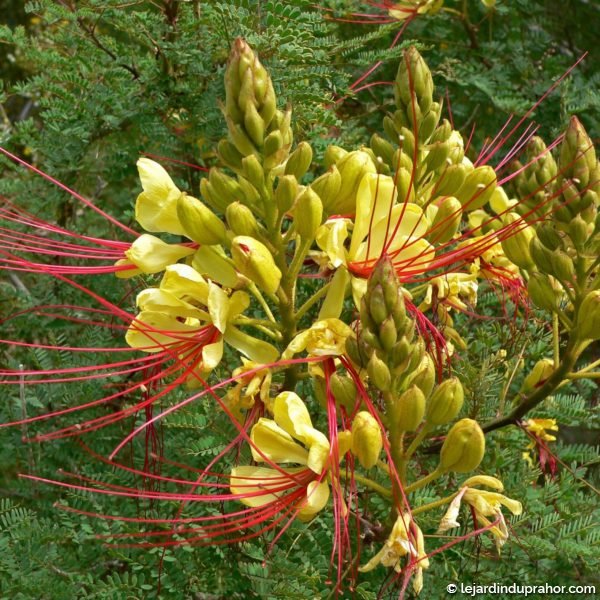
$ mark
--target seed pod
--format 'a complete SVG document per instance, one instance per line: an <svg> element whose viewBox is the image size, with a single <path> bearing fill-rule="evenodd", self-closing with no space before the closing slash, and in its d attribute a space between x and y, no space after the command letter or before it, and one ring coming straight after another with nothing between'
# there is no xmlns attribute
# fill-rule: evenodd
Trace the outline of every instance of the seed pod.
<svg viewBox="0 0 600 600"><path fill-rule="evenodd" d="M233 261L239 272L255 283L269 294L273 294L277 291L282 275L267 247L257 240L248 236L236 236L232 241L231 251Z"/></svg>
<svg viewBox="0 0 600 600"><path fill-rule="evenodd" d="M464 393L462 385L460 381L457 377L453 377L442 382L433 392L427 404L426 421L432 425L444 425L456 418L462 407L464 399Z"/></svg>
<svg viewBox="0 0 600 600"><path fill-rule="evenodd" d="M406 390L403 394L393 400L390 406L390 429L399 432L411 432L416 430L422 421L424 416L426 399L421 389L414 384Z"/></svg>
<svg viewBox="0 0 600 600"><path fill-rule="evenodd" d="M285 166L285 175L294 175L298 181L302 178L309 168L312 162L312 158L313 154L311 146L306 142L301 142L290 155Z"/></svg>
<svg viewBox="0 0 600 600"><path fill-rule="evenodd" d="M440 466L443 471L449 471L459 473L464 473L472 471L480 464L485 452L485 437L479 425L475 420L469 419L463 419L455 423L450 430L443 444L440 454Z"/></svg>
<svg viewBox="0 0 600 600"><path fill-rule="evenodd" d="M374 466L377 462L383 446L383 441L381 429L375 418L368 411L360 411L355 417L352 424L351 433L351 451L358 459L360 463L364 468L368 469Z"/></svg>
<svg viewBox="0 0 600 600"><path fill-rule="evenodd" d="M225 225L210 209L197 199L182 193L177 202L177 215L185 231L185 235L194 241L202 245L215 245L223 243L227 239Z"/></svg>
<svg viewBox="0 0 600 600"><path fill-rule="evenodd" d="M577 325L576 329L578 337L583 340L588 339L595 340L600 339L600 290L593 290L585 296L579 308L577 319Z"/></svg>
<svg viewBox="0 0 600 600"><path fill-rule="evenodd" d="M547 379L551 376L555 369L554 362L552 359L545 358L538 361L525 379L520 389L520 393L527 394L544 384Z"/></svg>
<svg viewBox="0 0 600 600"><path fill-rule="evenodd" d="M317 194L308 186L300 195L296 201L294 212L294 222L297 232L303 240L313 240L317 230L321 224L322 220L323 208L321 200Z"/></svg>

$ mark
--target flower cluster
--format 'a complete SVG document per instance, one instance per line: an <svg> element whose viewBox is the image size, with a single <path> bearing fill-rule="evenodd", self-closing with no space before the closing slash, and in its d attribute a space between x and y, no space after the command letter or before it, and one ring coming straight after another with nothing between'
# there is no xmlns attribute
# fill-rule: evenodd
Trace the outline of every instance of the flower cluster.
<svg viewBox="0 0 600 600"><path fill-rule="evenodd" d="M134 240L111 242L74 234L44 222L7 203L1 217L53 235L65 265L32 260L31 254L50 254L50 246L32 233L20 238L7 226L0 230L4 268L53 276L77 288L102 305L102 314L120 318L119 330L136 359L102 365L106 372L141 375L128 389L82 405L19 421L23 423L82 410L138 391L143 399L112 414L74 423L44 437L75 436L131 416L143 417L105 462L187 490L183 492L140 491L86 479L92 489L127 496L180 502L173 529L143 533L158 544L234 542L332 512L339 587L347 564L362 564L351 530L368 522L358 501L359 492L378 494L387 504L390 526L359 570L390 567L419 593L429 561L428 523L419 516L449 504L438 533L457 527L461 504L470 506L477 532L490 531L499 549L509 538L502 506L518 516L522 504L502 495L503 483L489 475L472 475L450 494L424 506L413 507L414 491L479 469L485 456L485 432L475 419L460 417L466 393L451 367L466 345L452 317L459 311L474 312L481 287L502 287L517 305L528 291L534 305L554 313L556 322L571 332L564 353L536 364L519 389L517 409L505 418L513 424L571 375L576 361L600 330L600 299L597 284L599 166L591 143L577 120L572 121L563 142L558 166L534 137L535 155L526 165L515 162L511 186L505 190L489 160L493 151L470 160L461 134L442 115L430 71L415 47L405 51L393 86L397 109L383 118L384 137L375 133L367 146L348 150L333 145L326 148L324 169L314 165L312 148L306 141L294 145L290 110L279 110L271 78L250 47L239 38L234 45L225 74L227 137L218 144L219 162L201 182L198 198L179 189L163 167L146 157L137 162L142 189L135 204L135 217L144 234L121 227ZM216 413L227 417L233 435L223 452L190 478L158 476L117 463L115 457L125 444L177 410L202 398L213 399ZM139 281L135 315L121 309L70 278L86 271L65 259L99 261L88 273L110 273ZM415 467L423 442L442 436L437 466ZM395 3L389 14L400 20L404 11L433 12L443 3L427 2ZM183 518L182 510L213 502L224 504L223 513ZM175 400L155 414L148 410L176 389L188 390L186 400ZM37 382L68 379L66 371L48 371ZM215 464L234 453L235 465L218 473ZM297 283L305 275L314 282L308 296ZM24 373L4 370L5 381L16 383ZM532 421L527 426L545 440L551 438ZM82 483L58 483L78 490Z"/></svg>

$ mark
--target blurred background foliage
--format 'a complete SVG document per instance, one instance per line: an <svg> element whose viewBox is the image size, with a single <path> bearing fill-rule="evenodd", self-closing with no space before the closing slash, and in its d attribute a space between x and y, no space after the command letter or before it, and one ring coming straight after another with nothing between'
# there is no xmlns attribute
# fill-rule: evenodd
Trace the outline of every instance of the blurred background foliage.
<svg viewBox="0 0 600 600"><path fill-rule="evenodd" d="M522 117L585 51L590 53L532 115L547 143L561 132L570 114L578 114L596 141L600 133L600 48L597 35L600 5L592 0L499 0L492 10L476 0L447 1L443 11L413 20L393 48L401 23L366 23L357 13L386 14L381 4L346 0L238 0L206 1L40 0L32 2L0 0L0 144L86 196L128 225L133 223L132 207L138 188L135 161L142 152L184 162L169 165L179 185L195 194L202 170L216 162L215 145L226 131L219 107L224 97L222 78L232 39L246 37L270 71L281 103L293 105L296 140L308 139L319 156L330 142L350 148L366 143L393 102L390 86L377 83L355 94L349 87L373 65L383 62L362 84L392 81L403 46L416 42L433 71L438 91L447 96L455 124L468 138L474 126L472 153L498 132L511 114ZM329 598L331 523L325 514L307 526L294 523L271 551L268 540L228 547L184 547L172 550L107 547L94 536L132 530L129 526L86 518L53 508L54 502L110 514L157 516L159 507L52 488L16 478L23 471L56 478L58 468L105 480L114 476L74 441L24 445L20 438L34 435L38 427L0 431L0 598L49 598ZM556 479L548 478L520 458L528 439L519 429L501 430L490 435L486 470L502 477L509 497L523 499L526 511L510 525L513 534L499 561L488 538L464 543L435 558L425 578L424 598L445 598L447 582L549 584L596 583L600 567L597 497L598 391L594 384L580 384L545 402L538 415L557 418L563 434L553 449L561 461ZM493 416L510 368L523 347L532 362L547 354L550 341L542 320L529 319L516 341L511 326L493 319L474 326L462 373L469 396L463 415ZM1 158L0 194L49 220L91 235L114 237L114 232L63 192L37 176ZM229 432L208 401L174 414L150 442L152 450L198 466L222 449ZM1 423L97 397L98 382L2 390ZM104 347L122 345L118 332L49 319L40 331L27 315L1 324L2 338ZM0 273L0 315L36 305L90 303L66 285ZM0 364L15 368L71 367L94 363L96 356L80 356L75 365L71 354L26 351L2 345ZM118 303L131 307L136 292L109 278L81 278L81 282ZM109 452L133 424L123 423L85 439L99 452ZM355 598L376 598L388 574L376 569L354 590ZM145 453L144 440L130 450L130 464ZM482 307L494 315L499 299L492 293ZM365 497L365 508L376 512L378 499ZM435 501L430 490L416 502ZM92 414L103 415L117 407L107 406ZM433 519L422 530L436 531Z"/></svg>

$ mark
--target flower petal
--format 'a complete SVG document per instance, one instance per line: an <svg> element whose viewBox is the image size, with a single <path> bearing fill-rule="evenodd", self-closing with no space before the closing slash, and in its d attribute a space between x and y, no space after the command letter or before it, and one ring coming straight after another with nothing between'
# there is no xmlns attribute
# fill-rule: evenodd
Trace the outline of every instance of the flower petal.
<svg viewBox="0 0 600 600"><path fill-rule="evenodd" d="M260 418L256 424L252 427L251 434L251 440L253 443L251 449L254 460L258 462L263 462L266 460L270 460L276 463L286 463L291 462L306 465L308 458L308 451L296 442L293 439L287 432L276 424L272 419Z"/></svg>
<svg viewBox="0 0 600 600"><path fill-rule="evenodd" d="M308 484L306 498L302 503L302 507L298 513L298 517L301 521L306 522L310 520L320 511L326 506L329 498L330 492L328 483L313 481Z"/></svg>
<svg viewBox="0 0 600 600"><path fill-rule="evenodd" d="M133 242L129 249L125 251L125 256L138 268L143 272L149 274L157 273L164 270L169 265L175 263L182 258L194 253L196 249L176 244L171 245L166 243L154 236L147 234L143 234Z"/></svg>

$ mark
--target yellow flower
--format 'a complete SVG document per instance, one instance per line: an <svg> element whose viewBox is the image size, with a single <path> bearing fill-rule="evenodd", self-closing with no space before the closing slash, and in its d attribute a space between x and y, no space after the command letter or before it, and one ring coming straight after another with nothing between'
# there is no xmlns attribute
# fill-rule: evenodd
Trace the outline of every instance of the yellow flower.
<svg viewBox="0 0 600 600"><path fill-rule="evenodd" d="M272 412L272 403L270 397L270 390L272 378L272 373L270 369L266 368L261 369L259 364L248 360L242 357L242 366L234 370L232 374L236 379L236 383L227 393L225 399L230 409L236 416L241 417L241 409L249 409L254 406L257 396L268 410Z"/></svg>
<svg viewBox="0 0 600 600"><path fill-rule="evenodd" d="M279 464L294 463L306 468L281 468L277 469L257 466L242 466L232 469L230 490L244 504L251 507L263 506L279 500L292 488L299 485L306 491L300 498L298 516L302 521L309 521L326 505L330 494L327 476L329 469L330 444L328 438L322 433L314 428L306 404L293 392L283 392L274 399L274 419L260 418L251 431L251 450L253 458L256 462L273 462ZM343 431L338 434L339 455L341 459L350 448L350 432Z"/></svg>
<svg viewBox="0 0 600 600"><path fill-rule="evenodd" d="M223 355L225 341L256 363L268 363L276 360L278 353L276 348L243 332L233 325L233 321L249 307L249 297L244 291L235 291L230 294L211 281L206 280L189 265L169 265L158 288L148 288L137 295L137 305L140 311L130 326L126 335L128 345L146 352L157 352L167 349L175 350L184 363L196 362L202 374L210 372L219 364ZM193 351L201 347L201 358Z"/></svg>
<svg viewBox="0 0 600 600"><path fill-rule="evenodd" d="M128 264L137 266L137 270L121 270L116 272L117 277L124 278L128 278L140 273L152 274L163 271L167 266L175 263L179 260L194 253L196 248L177 244L168 244L156 237L149 234L141 234L132 244L129 249L124 252L126 258L116 262L117 266Z"/></svg>
<svg viewBox="0 0 600 600"><path fill-rule="evenodd" d="M290 343L282 355L283 360L290 358L295 354L299 353L306 350L309 356L338 356L345 353L345 344L346 340L352 333L352 329L342 321L336 318L328 318L316 322L310 328L303 331L296 336Z"/></svg>
<svg viewBox="0 0 600 600"><path fill-rule="evenodd" d="M392 5L388 12L390 16L400 21L405 20L413 15L418 14L420 15L429 13L434 14L438 12L441 8L443 6L444 0L404 0L403 2L399 2Z"/></svg>
<svg viewBox="0 0 600 600"><path fill-rule="evenodd" d="M422 570L429 568L429 560L425 551L424 542L424 537L421 530L407 512L402 515L398 516L390 534L383 547L366 565L358 568L360 572L369 572L381 564L385 567L392 567L397 573L402 571L401 560L404 556L409 555L415 560L413 586L415 593L419 594L423 585L423 579Z"/></svg>
<svg viewBox="0 0 600 600"><path fill-rule="evenodd" d="M136 200L135 213L136 219L143 228L151 232L165 232L177 235L185 235L185 231L177 215L177 202L182 193L176 186L164 168L156 162L146 158L140 158L137 163L138 171L143 190Z"/></svg>
<svg viewBox="0 0 600 600"><path fill-rule="evenodd" d="M424 298L419 306L419 310L424 311L431 307L435 300L444 300L447 306L459 309L466 310L468 307L464 300L472 306L476 306L478 285L473 274L461 273L449 273L434 278L430 281Z"/></svg>
<svg viewBox="0 0 600 600"><path fill-rule="evenodd" d="M554 419L532 418L534 419L528 419L525 424L525 428L539 438L545 441L555 441L556 437L548 433L548 431L558 431L558 426L556 420Z"/></svg>
<svg viewBox="0 0 600 600"><path fill-rule="evenodd" d="M459 526L458 517L461 502L463 501L472 507L479 525L483 527L491 525L495 520L499 522L489 529L495 539L496 545L499 550L508 538L508 531L501 507L505 507L515 515L520 515L522 511L522 506L520 502L509 498L500 493L504 489L501 481L491 476L475 476L466 480L463 487L452 501L439 526L438 533L442 533ZM498 490L494 492L478 489L472 486L482 486Z"/></svg>

